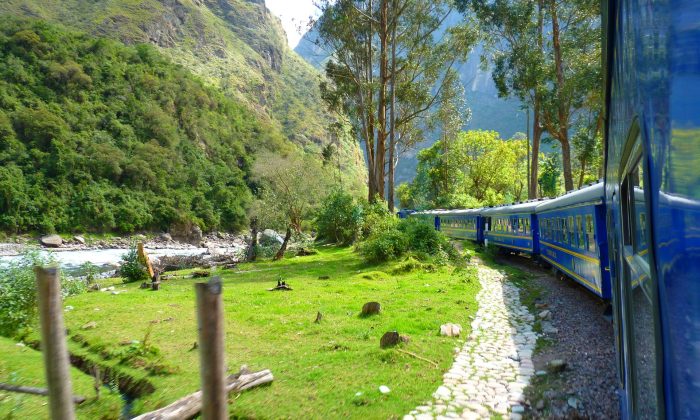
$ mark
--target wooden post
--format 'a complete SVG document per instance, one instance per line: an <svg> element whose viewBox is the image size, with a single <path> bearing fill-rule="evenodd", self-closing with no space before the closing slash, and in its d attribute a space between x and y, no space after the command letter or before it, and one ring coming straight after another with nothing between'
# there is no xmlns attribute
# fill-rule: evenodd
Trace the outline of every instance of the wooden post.
<svg viewBox="0 0 700 420"><path fill-rule="evenodd" d="M137 254L139 259L146 267L150 278L153 279L155 274L150 259L145 251L143 242L139 242L137 246Z"/></svg>
<svg viewBox="0 0 700 420"><path fill-rule="evenodd" d="M43 354L46 379L49 396L51 418L55 420L69 420L75 418L72 391L69 360L65 337L59 270L57 267L46 268L40 267L35 267L36 283L37 287L41 333L41 349Z"/></svg>
<svg viewBox="0 0 700 420"><path fill-rule="evenodd" d="M217 276L210 279L208 283L195 283L197 306L199 350L200 356L200 371L202 395L202 415L204 420L223 420L228 418L228 406L225 379L224 341L222 291L221 279Z"/></svg>

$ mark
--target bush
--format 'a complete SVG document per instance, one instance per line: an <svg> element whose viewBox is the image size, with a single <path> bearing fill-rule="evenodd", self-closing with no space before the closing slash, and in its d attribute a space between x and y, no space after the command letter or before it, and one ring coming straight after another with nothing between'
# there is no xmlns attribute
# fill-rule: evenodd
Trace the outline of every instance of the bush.
<svg viewBox="0 0 700 420"><path fill-rule="evenodd" d="M364 257L367 262L374 263L378 263L397 258L404 254L409 248L409 239L405 232L395 228L392 228L381 232L378 232L359 244L358 249L359 253Z"/></svg>
<svg viewBox="0 0 700 420"><path fill-rule="evenodd" d="M435 230L432 226L413 219L400 219L393 218L392 221L382 221L381 228L376 230L364 241L358 245L358 250L367 262L374 263L384 262L401 256L409 251L432 259L435 263L444 264L458 256L456 251L447 238L442 233Z"/></svg>
<svg viewBox="0 0 700 420"><path fill-rule="evenodd" d="M37 311L37 300L35 275L33 270L34 266L44 266L55 264L55 259L50 255L43 255L33 251L25 254L17 261L13 261L0 269L0 335L7 336L12 336L35 322ZM62 297L67 297L84 292L86 288L84 281L61 275Z"/></svg>
<svg viewBox="0 0 700 420"><path fill-rule="evenodd" d="M397 219L392 213L388 211L387 202L377 197L374 203L370 203L365 201L361 204L362 212L361 235L362 239L368 239L374 232L378 232L388 230L394 227L397 223Z"/></svg>
<svg viewBox="0 0 700 420"><path fill-rule="evenodd" d="M136 247L132 246L128 252L122 256L120 269L119 271L124 283L129 283L133 282L144 281L149 278L148 272L146 267L139 259Z"/></svg>
<svg viewBox="0 0 700 420"><path fill-rule="evenodd" d="M352 243L357 237L360 232L362 220L362 207L356 203L352 195L342 190L338 189L329 194L323 201L316 218L316 224L318 231L318 238L323 240L346 245Z"/></svg>

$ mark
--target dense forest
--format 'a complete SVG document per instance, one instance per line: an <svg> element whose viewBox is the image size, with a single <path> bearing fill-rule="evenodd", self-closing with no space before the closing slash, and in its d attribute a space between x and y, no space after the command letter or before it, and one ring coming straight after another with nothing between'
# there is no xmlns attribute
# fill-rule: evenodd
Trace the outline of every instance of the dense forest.
<svg viewBox="0 0 700 420"><path fill-rule="evenodd" d="M118 42L73 32L39 21L4 19L0 25L0 230L12 232L31 231L132 231L146 229L165 229L177 222L193 222L205 229L236 229L246 222L245 207L251 196L248 183L253 147L277 150L286 146L244 108L201 82L180 66L172 64L150 45L125 46Z"/></svg>

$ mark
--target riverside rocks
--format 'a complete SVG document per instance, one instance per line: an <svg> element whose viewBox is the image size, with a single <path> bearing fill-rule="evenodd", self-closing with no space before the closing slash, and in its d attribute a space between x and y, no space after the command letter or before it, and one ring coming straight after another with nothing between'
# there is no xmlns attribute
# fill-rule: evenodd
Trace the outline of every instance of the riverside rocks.
<svg viewBox="0 0 700 420"><path fill-rule="evenodd" d="M519 302L519 289L504 279L504 274L493 269L479 266L479 278L482 288L477 297L479 308L471 325L472 331L461 349L457 352L455 361L451 368L443 377L443 384L434 393L432 401L418 407L405 416L404 420L443 418L488 418L495 414L518 418L523 410L523 389L528 386L531 377L534 373L534 366L531 358L538 335L532 329L535 317Z"/></svg>
<svg viewBox="0 0 700 420"><path fill-rule="evenodd" d="M63 243L63 239L58 235L54 234L52 235L47 235L40 238L40 242L43 246L52 248L56 248L60 247Z"/></svg>

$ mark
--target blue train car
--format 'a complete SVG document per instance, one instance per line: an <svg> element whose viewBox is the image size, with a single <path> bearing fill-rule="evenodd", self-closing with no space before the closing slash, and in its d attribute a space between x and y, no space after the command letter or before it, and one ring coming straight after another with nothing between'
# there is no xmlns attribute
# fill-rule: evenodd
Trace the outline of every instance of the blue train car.
<svg viewBox="0 0 700 420"><path fill-rule="evenodd" d="M408 218L409 215L416 212L414 211L416 210L408 209L400 209L396 214L398 218L403 219Z"/></svg>
<svg viewBox="0 0 700 420"><path fill-rule="evenodd" d="M440 229L449 237L457 239L465 239L474 241L479 243L483 242L483 219L480 214L482 209L466 209L464 210L453 210L441 212L438 216L440 220Z"/></svg>
<svg viewBox="0 0 700 420"><path fill-rule="evenodd" d="M602 182L566 194L560 197L538 205L536 209L539 227L539 249L541 258L603 299L610 299L611 295L605 220L604 187Z"/></svg>
<svg viewBox="0 0 700 420"><path fill-rule="evenodd" d="M623 418L696 418L700 412L700 23L700 3L696 0L639 1L634 0L606 1L603 25L606 36L604 60L606 94L605 109L605 192L616 339L618 351L619 385Z"/></svg>
<svg viewBox="0 0 700 420"><path fill-rule="evenodd" d="M440 223L440 219L438 216L440 210L430 210L426 211L413 212L408 214L407 213L407 217L412 218L429 223L437 230L439 231L441 230Z"/></svg>
<svg viewBox="0 0 700 420"><path fill-rule="evenodd" d="M484 219L484 241L487 246L492 245L518 252L523 252L535 255L539 253L539 236L537 216L534 209L543 201L532 201L519 204L486 208L481 213Z"/></svg>

